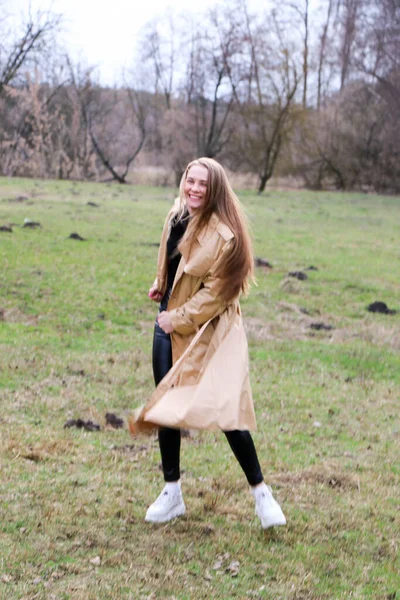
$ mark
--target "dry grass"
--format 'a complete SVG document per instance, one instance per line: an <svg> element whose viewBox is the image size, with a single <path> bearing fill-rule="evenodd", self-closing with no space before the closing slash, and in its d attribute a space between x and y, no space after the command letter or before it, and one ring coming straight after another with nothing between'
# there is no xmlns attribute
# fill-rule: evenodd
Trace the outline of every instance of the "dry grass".
<svg viewBox="0 0 400 600"><path fill-rule="evenodd" d="M25 325L33 325L37 324L40 317L36 315L30 315L26 314L21 310L17 307L13 307L7 310L5 309L0 309L0 321L11 323L21 323Z"/></svg>
<svg viewBox="0 0 400 600"><path fill-rule="evenodd" d="M136 185L144 186L175 187L175 176L171 169L160 166L156 167L150 164L137 164L129 176L129 181ZM257 175L250 173L243 173L227 170L230 182L235 189L257 191L259 182ZM287 177L274 177L269 180L266 189L269 190L283 190L283 191L300 189L304 187L304 182L299 178L289 176Z"/></svg>
<svg viewBox="0 0 400 600"><path fill-rule="evenodd" d="M332 343L343 343L358 339L371 344L379 346L385 346L399 352L400 348L400 327L395 325L384 324L365 321L362 325L357 327L352 326L338 329L332 333Z"/></svg>
<svg viewBox="0 0 400 600"><path fill-rule="evenodd" d="M376 323L369 316L355 323L349 319L339 318L335 315L318 311L313 315L304 314L304 309L299 305L287 302L279 302L276 306L275 319L264 322L259 318L251 317L245 318L245 328L249 339L257 341L277 341L292 340L305 341L311 338L317 338L333 344L346 344L356 340L376 346L386 347L396 351L400 350L400 323ZM326 329L316 330L311 327L319 324L326 325L333 329Z"/></svg>

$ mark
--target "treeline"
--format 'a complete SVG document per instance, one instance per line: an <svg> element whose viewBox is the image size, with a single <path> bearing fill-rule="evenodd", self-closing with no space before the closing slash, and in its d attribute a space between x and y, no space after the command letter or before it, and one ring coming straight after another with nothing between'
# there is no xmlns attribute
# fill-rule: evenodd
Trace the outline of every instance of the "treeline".
<svg viewBox="0 0 400 600"><path fill-rule="evenodd" d="M70 179L113 179L120 182L135 181L135 166L140 162L162 168L159 184L168 184L171 172L177 184L187 162L197 156L215 157L233 171L252 174L261 193L272 176L293 176L308 188L362 189L390 193L400 193L400 5L398 0L304 0L270 2L268 11L252 14L243 0L237 0L191 19L184 16L165 16L146 25L137 41L136 61L119 86L113 89L99 86L94 69L74 64L56 45L61 18L48 13L29 20L17 40L0 31L0 173L9 176L28 176ZM8 20L0 18L1 29Z"/></svg>

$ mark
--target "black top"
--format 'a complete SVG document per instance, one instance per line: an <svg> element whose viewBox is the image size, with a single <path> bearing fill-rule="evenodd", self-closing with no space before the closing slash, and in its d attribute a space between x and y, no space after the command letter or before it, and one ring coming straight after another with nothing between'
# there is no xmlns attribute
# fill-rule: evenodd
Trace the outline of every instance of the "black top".
<svg viewBox="0 0 400 600"><path fill-rule="evenodd" d="M170 233L167 242L167 259L168 263L167 280L167 288L161 303L161 309L166 310L170 294L181 257L178 247L179 242L183 236L187 228L189 220L189 216L186 211L179 220L175 217L172 221Z"/></svg>

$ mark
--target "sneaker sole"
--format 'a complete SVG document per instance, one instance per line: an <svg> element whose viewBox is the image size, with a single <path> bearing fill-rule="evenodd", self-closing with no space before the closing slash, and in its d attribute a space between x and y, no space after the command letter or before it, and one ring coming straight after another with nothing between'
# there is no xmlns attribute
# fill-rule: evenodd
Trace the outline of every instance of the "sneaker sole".
<svg viewBox="0 0 400 600"><path fill-rule="evenodd" d="M185 514L186 509L185 506L178 506L172 510L166 515L158 517L148 517L146 514L145 521L145 522L156 523L164 523L174 519Z"/></svg>
<svg viewBox="0 0 400 600"><path fill-rule="evenodd" d="M266 529L277 526L282 526L286 525L286 519L280 519L282 520L268 521L261 521L262 528L265 529Z"/></svg>

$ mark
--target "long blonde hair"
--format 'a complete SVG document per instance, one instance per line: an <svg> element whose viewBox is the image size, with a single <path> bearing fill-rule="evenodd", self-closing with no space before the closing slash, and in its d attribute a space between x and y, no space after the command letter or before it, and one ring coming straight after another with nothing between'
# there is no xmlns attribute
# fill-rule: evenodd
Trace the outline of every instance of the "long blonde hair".
<svg viewBox="0 0 400 600"><path fill-rule="evenodd" d="M214 159L203 157L190 162L186 168L180 183L180 211L185 211L186 207L184 188L189 169L196 164L206 168L208 172L207 188L205 202L195 213L191 220L184 237L191 242L201 230L206 227L212 214L215 213L223 223L227 225L234 235L232 242L232 248L226 260L222 263L217 275L223 282L221 294L227 303L242 293L248 293L249 283L254 277L254 261L248 223L241 204L233 190L222 166Z"/></svg>

